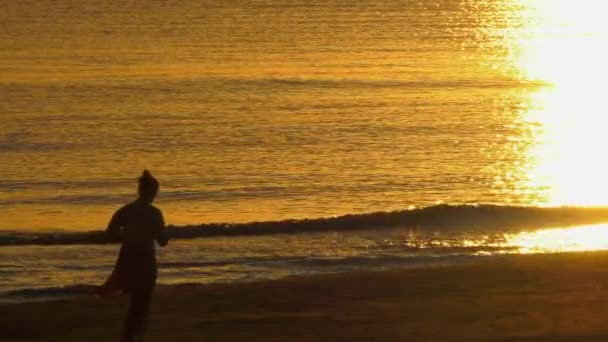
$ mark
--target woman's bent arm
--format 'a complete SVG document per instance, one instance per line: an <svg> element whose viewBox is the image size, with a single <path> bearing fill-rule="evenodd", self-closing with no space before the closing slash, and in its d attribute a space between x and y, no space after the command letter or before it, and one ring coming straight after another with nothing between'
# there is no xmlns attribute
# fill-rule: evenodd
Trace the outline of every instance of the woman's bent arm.
<svg viewBox="0 0 608 342"><path fill-rule="evenodd" d="M158 214L158 223L156 233L156 240L162 248L168 244L168 237L164 219L162 213L159 209Z"/></svg>
<svg viewBox="0 0 608 342"><path fill-rule="evenodd" d="M115 242L119 242L121 241L122 229L121 214L120 216L121 210L118 210L112 217L105 232L106 232L107 235L110 241Z"/></svg>

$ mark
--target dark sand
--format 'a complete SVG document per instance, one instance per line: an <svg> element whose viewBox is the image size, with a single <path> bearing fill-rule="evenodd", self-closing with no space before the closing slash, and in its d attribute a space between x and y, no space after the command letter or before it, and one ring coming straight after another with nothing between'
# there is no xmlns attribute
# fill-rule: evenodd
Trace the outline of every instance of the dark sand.
<svg viewBox="0 0 608 342"><path fill-rule="evenodd" d="M586 341L591 340L608 341L608 252L590 252L553 255L530 255L505 257L497 261L487 261L469 265L297 277L246 284L216 285L186 285L159 288L154 301L147 341L385 341L494 340L525 341L549 340ZM63 301L0 305L0 341L117 341L126 308L126 298L110 299L81 298Z"/></svg>

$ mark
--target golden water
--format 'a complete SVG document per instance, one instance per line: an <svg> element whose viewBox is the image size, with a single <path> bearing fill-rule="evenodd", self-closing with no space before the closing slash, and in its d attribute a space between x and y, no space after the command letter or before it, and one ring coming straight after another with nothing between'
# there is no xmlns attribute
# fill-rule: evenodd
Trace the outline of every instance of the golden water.
<svg viewBox="0 0 608 342"><path fill-rule="evenodd" d="M485 203L531 205L607 205L605 174L608 169L604 156L606 108L604 97L607 26L601 1L510 0L414 1L286 1L262 1L169 1L81 3L70 2L8 1L0 13L0 114L4 122L0 128L0 229L32 230L53 229L97 229L103 227L113 210L132 197L135 176L146 166L160 178L162 189L158 202L170 224L316 217L399 209L443 203Z"/></svg>

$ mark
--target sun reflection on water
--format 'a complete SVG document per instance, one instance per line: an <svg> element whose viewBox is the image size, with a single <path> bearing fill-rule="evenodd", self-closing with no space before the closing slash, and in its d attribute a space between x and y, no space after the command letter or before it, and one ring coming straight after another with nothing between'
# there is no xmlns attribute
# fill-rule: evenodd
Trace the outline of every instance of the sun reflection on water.
<svg viewBox="0 0 608 342"><path fill-rule="evenodd" d="M602 153L603 146L608 146L608 135L606 129L608 122L608 114L603 87L608 75L608 70L605 66L608 55L608 49L604 48L608 40L608 21L604 19L603 2L588 0L574 2L549 0L515 1L519 6L522 22L526 23L513 39L516 52L513 57L522 77L528 80L541 81L550 85L530 95L529 110L523 113L524 119L538 127L534 141L529 147L527 156L529 187L543 191L544 204L559 205L608 205L608 191L605 178L608 173L608 165ZM566 235L575 238L574 230Z"/></svg>
<svg viewBox="0 0 608 342"><path fill-rule="evenodd" d="M517 253L525 254L530 253L565 252L605 250L608 249L608 224L599 224L569 228L559 228L543 230L532 232L524 232L516 234L505 234L506 241L505 246L514 248Z"/></svg>
<svg viewBox="0 0 608 342"><path fill-rule="evenodd" d="M608 79L608 43L608 21L605 17L604 2L593 0L570 1L566 0L508 0L496 3L495 13L502 13L486 34L490 37L486 49L494 52L496 59L490 62L506 75L512 76L525 84L540 84L525 96L521 106L515 110L509 108L514 123L522 123L526 128L509 137L513 148L506 151L515 155L515 162L504 164L496 177L495 188L502 188L516 198L528 192L531 205L608 206L608 161L602 150L608 145L608 107L605 92L605 84ZM513 234L507 233L496 241L474 241L473 244L492 246L506 253L529 253L579 251L608 249L608 224L568 228L558 228ZM501 183L507 175L517 175L523 182L515 186Z"/></svg>

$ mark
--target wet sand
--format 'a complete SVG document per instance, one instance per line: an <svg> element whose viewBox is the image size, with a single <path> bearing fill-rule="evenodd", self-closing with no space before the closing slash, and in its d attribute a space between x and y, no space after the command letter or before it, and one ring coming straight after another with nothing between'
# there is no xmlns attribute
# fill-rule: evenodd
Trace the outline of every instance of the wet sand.
<svg viewBox="0 0 608 342"><path fill-rule="evenodd" d="M608 252L588 252L553 255L531 255L509 256L496 260L464 265L426 268L292 277L279 280L242 284L186 285L160 287L155 296L147 341L438 341L442 340L553 341L608 340ZM126 311L126 298L100 299L87 297L60 301L0 305L0 341L118 341L122 321Z"/></svg>

